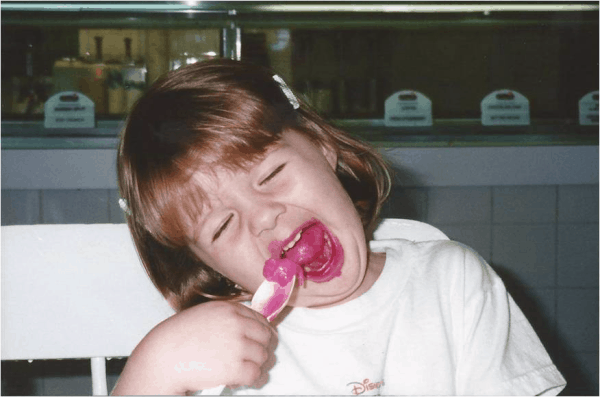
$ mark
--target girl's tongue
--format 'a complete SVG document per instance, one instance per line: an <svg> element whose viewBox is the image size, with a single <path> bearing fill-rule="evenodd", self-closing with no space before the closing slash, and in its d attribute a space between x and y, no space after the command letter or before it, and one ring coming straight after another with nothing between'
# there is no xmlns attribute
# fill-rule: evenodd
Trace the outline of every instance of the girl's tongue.
<svg viewBox="0 0 600 397"><path fill-rule="evenodd" d="M303 231L301 238L294 246L294 247L285 252L284 257L302 266L307 265L318 259L326 248L324 225L320 224L324 227L319 227L319 223Z"/></svg>
<svg viewBox="0 0 600 397"><path fill-rule="evenodd" d="M284 241L272 241L269 247L272 257L265 264L263 275L270 281L284 282L290 279L293 275L297 276L301 285L305 278L315 282L325 282L341 275L341 268L343 264L343 249L339 241L327 228L323 223L314 218L296 230L294 234ZM300 232L301 238L288 250L284 252L284 247L289 246Z"/></svg>

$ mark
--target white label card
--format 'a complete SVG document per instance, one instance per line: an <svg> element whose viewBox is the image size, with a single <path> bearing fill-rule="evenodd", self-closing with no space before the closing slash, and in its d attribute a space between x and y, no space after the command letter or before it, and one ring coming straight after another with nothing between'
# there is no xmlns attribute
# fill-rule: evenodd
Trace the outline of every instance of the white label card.
<svg viewBox="0 0 600 397"><path fill-rule="evenodd" d="M45 128L95 128L95 106L93 101L81 93L73 91L66 91L54 95L47 100L45 104L45 120L44 124Z"/></svg>
<svg viewBox="0 0 600 397"><path fill-rule="evenodd" d="M432 109L431 100L421 93L416 91L404 90L395 93L386 99L385 104L385 110L384 125L389 127L400 126L432 126Z"/></svg>
<svg viewBox="0 0 600 397"><path fill-rule="evenodd" d="M485 97L481 103L481 116L482 124L490 126L497 125L530 125L530 120L529 101L525 96L513 90L507 90L505 89L492 92Z"/></svg>
<svg viewBox="0 0 600 397"><path fill-rule="evenodd" d="M599 104L598 91L594 91L587 94L580 99L579 104L579 125L599 125Z"/></svg>

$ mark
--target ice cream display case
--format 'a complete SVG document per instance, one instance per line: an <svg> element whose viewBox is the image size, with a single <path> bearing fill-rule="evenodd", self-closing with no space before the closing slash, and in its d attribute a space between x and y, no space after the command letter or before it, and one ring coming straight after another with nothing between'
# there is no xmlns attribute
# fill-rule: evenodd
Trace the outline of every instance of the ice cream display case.
<svg viewBox="0 0 600 397"><path fill-rule="evenodd" d="M446 3L314 2L184 2L2 2L2 124L3 148L29 148L86 146L113 148L120 125L140 94L160 75L190 63L218 57L246 60L273 68L318 111L355 134L384 145L447 145L597 144L598 58L598 4L593 2ZM53 94L76 91L94 102L95 128L44 129L45 103ZM497 125L482 124L482 99L501 89L527 98L527 123L510 123L511 116L494 116L506 121ZM429 123L386 123L386 102L397 100L393 112L415 109L409 98L423 96L430 100ZM579 101L587 94L590 114L588 126L581 123ZM60 136L77 137L77 143L60 142ZM411 115L394 114L397 120L411 120Z"/></svg>

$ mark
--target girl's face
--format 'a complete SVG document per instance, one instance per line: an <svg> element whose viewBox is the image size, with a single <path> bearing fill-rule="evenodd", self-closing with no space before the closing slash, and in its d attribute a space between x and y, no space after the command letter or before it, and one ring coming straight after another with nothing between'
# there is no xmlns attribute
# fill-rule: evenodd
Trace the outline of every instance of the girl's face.
<svg viewBox="0 0 600 397"><path fill-rule="evenodd" d="M264 280L263 269L266 260L270 258L269 244L274 241L291 241L300 226L315 218L325 226L328 233L338 239L344 252L340 275L323 282L318 282L308 279L303 286L297 286L289 304L293 306L305 306L314 307L335 305L358 296L375 281L370 271L365 285L369 255L361 220L350 198L342 186L335 173L337 158L335 151L317 147L301 134L289 131L282 134L282 140L268 150L264 158L243 171L232 172L222 169L217 169L213 175L197 173L194 177L207 193L208 200L201 217L195 224L191 247L198 257L214 269L249 291L254 292Z"/></svg>

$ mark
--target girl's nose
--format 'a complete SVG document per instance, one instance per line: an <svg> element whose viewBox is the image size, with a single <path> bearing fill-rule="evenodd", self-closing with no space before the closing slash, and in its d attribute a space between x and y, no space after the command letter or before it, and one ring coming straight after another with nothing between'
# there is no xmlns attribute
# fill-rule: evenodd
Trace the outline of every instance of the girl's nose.
<svg viewBox="0 0 600 397"><path fill-rule="evenodd" d="M264 231L273 230L277 224L277 219L279 215L285 212L285 206L277 202L269 201L267 202L259 202L252 206L253 208L253 212L250 217L251 231L254 234L258 236Z"/></svg>

